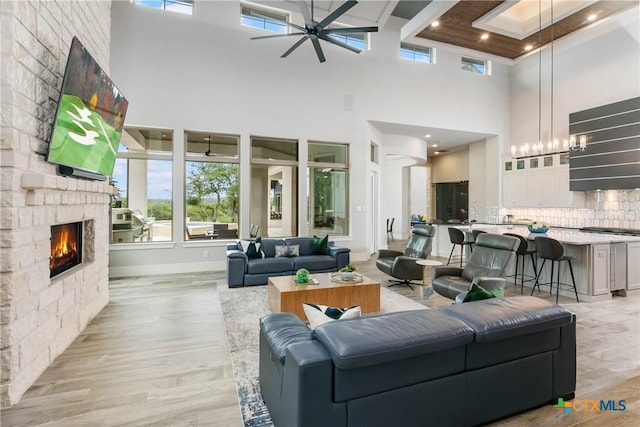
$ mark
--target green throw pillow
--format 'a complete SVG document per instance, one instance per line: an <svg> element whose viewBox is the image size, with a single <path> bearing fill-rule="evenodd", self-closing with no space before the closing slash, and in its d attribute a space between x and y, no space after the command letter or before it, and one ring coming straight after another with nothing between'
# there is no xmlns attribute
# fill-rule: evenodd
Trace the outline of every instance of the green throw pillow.
<svg viewBox="0 0 640 427"><path fill-rule="evenodd" d="M247 254L248 259L255 259L262 258L262 254L260 251L259 246L261 242L261 236L250 242L247 249L245 253Z"/></svg>
<svg viewBox="0 0 640 427"><path fill-rule="evenodd" d="M467 294L463 301L464 302L476 301L481 300L498 297L499 298L504 297L504 292L502 288L499 288L491 290L487 290L473 283L471 290Z"/></svg>
<svg viewBox="0 0 640 427"><path fill-rule="evenodd" d="M327 255L328 253L328 235L327 235L323 237L314 236L313 239L313 254L316 255Z"/></svg>

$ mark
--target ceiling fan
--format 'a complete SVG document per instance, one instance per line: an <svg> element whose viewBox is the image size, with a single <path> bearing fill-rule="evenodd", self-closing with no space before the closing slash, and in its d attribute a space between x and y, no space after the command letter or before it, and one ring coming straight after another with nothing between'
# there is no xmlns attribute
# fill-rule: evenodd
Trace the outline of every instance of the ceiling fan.
<svg viewBox="0 0 640 427"><path fill-rule="evenodd" d="M318 22L314 18L314 14L313 0L311 0L311 10L310 12L305 0L298 0L297 2L305 22L304 27L288 22L285 24L299 31L291 33L254 37L251 40L271 38L295 36L303 36L280 57L285 58L308 39L310 39L314 47L317 57L321 63L326 61L319 39L323 40L359 54L362 50L334 38L330 35L357 33L377 32L379 27L356 27L334 28L326 28L332 23L358 3L356 0L349 0L344 3L322 20ZM264 19L273 20L273 19L253 13Z"/></svg>

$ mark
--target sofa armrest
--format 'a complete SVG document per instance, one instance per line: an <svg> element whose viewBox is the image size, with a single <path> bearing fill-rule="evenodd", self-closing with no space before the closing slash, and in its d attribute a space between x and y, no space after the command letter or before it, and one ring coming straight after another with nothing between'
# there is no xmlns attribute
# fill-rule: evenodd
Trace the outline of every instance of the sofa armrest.
<svg viewBox="0 0 640 427"><path fill-rule="evenodd" d="M378 249L377 257L380 258L391 258L404 255L404 253L399 251L393 250L384 249L380 249L379 251Z"/></svg>
<svg viewBox="0 0 640 427"><path fill-rule="evenodd" d="M336 269L338 270L350 263L350 250L351 249L332 245L329 245L328 250L329 255L336 259Z"/></svg>
<svg viewBox="0 0 640 427"><path fill-rule="evenodd" d="M247 270L248 258L244 252L237 250L227 250L227 282L230 287L244 286L244 276Z"/></svg>
<svg viewBox="0 0 640 427"><path fill-rule="evenodd" d="M281 402L281 418L277 424L285 426L298 427L309 427L340 426L347 425L346 414L346 403L333 403L333 396L334 387L333 380L333 372L334 366L330 354L317 340L288 345L286 353L282 383Z"/></svg>
<svg viewBox="0 0 640 427"><path fill-rule="evenodd" d="M479 286L487 290L492 290L501 288L504 289L506 284L506 278L488 277L475 277L472 282L471 287L474 283Z"/></svg>
<svg viewBox="0 0 640 427"><path fill-rule="evenodd" d="M431 273L432 281L438 277L443 276L462 276L462 269L458 267L440 266L435 266L431 268Z"/></svg>

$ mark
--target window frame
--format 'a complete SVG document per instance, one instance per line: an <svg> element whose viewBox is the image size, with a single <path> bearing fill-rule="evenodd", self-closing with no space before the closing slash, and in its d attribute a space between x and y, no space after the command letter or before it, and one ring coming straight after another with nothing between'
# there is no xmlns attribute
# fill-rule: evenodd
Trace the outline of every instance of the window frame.
<svg viewBox="0 0 640 427"><path fill-rule="evenodd" d="M460 68L462 71L466 71L470 72L474 74L485 75L491 75L491 61L487 59L482 59L464 55L462 55ZM481 63L484 70L479 71L476 66L480 65Z"/></svg>
<svg viewBox="0 0 640 427"><path fill-rule="evenodd" d="M154 0L157 2L161 2L162 7L155 7L152 5L148 4L143 0L134 0L134 4L140 6L152 9L159 10L167 11L187 15L193 15L194 0ZM171 6L174 5L181 7L178 9L173 9ZM169 4L169 8L167 8L167 4Z"/></svg>
<svg viewBox="0 0 640 427"><path fill-rule="evenodd" d="M434 63L433 59L433 55L434 49L430 47L401 42L400 47L400 58L406 60L419 63L430 64ZM418 53L428 57L428 61L420 60L415 57ZM413 58L402 56L403 51L410 52L413 54Z"/></svg>
<svg viewBox="0 0 640 427"><path fill-rule="evenodd" d="M291 21L291 14L282 10L256 6L256 5L245 3L240 3L240 23L242 27L252 28L277 34L286 34L290 32L290 26L288 25ZM268 24L283 27L283 31L278 31L268 28ZM262 22L262 26L246 24L244 20L249 20L257 22ZM249 14L245 14L245 10L263 15L265 17L257 16L252 16ZM266 18L271 18L272 20L264 19Z"/></svg>

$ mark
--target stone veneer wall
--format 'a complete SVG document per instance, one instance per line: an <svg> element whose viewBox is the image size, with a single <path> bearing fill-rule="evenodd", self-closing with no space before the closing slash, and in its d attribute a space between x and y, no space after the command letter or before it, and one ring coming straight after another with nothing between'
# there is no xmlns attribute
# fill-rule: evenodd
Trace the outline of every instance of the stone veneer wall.
<svg viewBox="0 0 640 427"><path fill-rule="evenodd" d="M94 182L56 176L56 166L46 163L44 156L72 37L76 35L108 73L110 52L111 1L51 1L3 0L0 4L1 47L0 160L1 169L0 204L2 211L0 223L0 245L1 297L0 304L1 404L3 408L15 404L27 389L49 365L78 336L88 323L108 303L108 212L110 187L104 182ZM86 257L88 261L52 279L49 275L51 225L85 220L85 239L93 239L93 253Z"/></svg>
<svg viewBox="0 0 640 427"><path fill-rule="evenodd" d="M584 208L501 208L493 207L487 208L487 222L500 223L505 214L512 214L515 218L527 218L545 222L552 226L577 228L588 227L609 227L640 230L640 189L632 190L614 190L585 192L586 199Z"/></svg>

